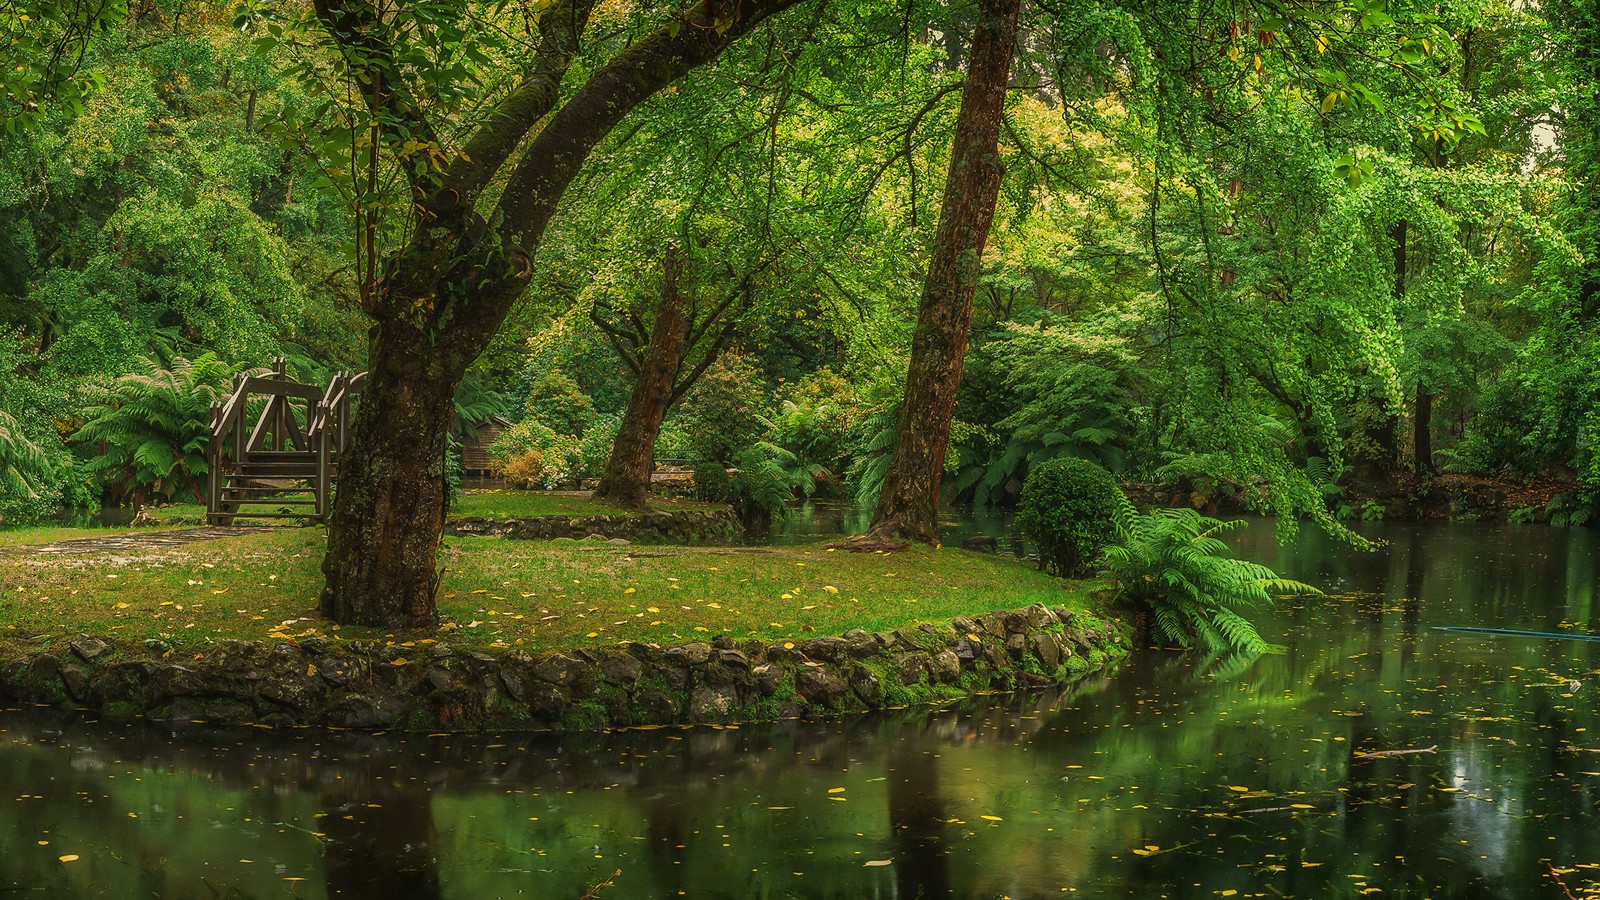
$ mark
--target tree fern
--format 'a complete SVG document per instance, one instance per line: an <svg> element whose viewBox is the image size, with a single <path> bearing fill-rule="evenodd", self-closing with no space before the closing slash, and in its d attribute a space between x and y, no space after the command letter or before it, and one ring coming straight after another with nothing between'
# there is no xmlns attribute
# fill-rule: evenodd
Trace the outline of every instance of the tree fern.
<svg viewBox="0 0 1600 900"><path fill-rule="evenodd" d="M173 495L184 488L199 502L205 501L200 478L208 472L205 453L209 438L210 403L225 397L234 371L209 351L191 361L177 356L169 369L145 358L146 372L125 375L115 381L87 412L88 420L73 438L81 444L103 444L103 450L89 462L89 468L108 481L139 495L152 491Z"/></svg>
<svg viewBox="0 0 1600 900"><path fill-rule="evenodd" d="M1321 593L1316 587L1279 576L1268 567L1228 556L1229 548L1219 536L1245 526L1243 520L1215 520L1188 509L1167 509L1143 516L1124 500L1116 514L1117 543L1105 549L1100 558L1103 571L1117 582L1120 598L1147 606L1154 638L1214 654L1229 651L1256 653L1275 650L1238 610L1272 605L1276 596Z"/></svg>
<svg viewBox="0 0 1600 900"><path fill-rule="evenodd" d="M45 451L27 435L19 422L4 410L0 410L0 491L8 498L35 500L54 471Z"/></svg>

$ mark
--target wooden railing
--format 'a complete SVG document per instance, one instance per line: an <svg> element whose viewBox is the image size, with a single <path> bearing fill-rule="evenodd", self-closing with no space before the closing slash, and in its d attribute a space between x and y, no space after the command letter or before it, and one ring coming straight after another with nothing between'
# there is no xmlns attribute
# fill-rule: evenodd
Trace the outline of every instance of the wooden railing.
<svg viewBox="0 0 1600 900"><path fill-rule="evenodd" d="M267 375L237 375L230 398L213 404L210 426L208 520L215 524L230 524L237 515L253 518L300 518L327 521L338 460L348 441L352 402L365 386L365 373L338 372L324 390L288 379L285 361L279 358ZM251 409L262 398L252 426L246 427ZM268 511L243 511L245 507L269 507Z"/></svg>

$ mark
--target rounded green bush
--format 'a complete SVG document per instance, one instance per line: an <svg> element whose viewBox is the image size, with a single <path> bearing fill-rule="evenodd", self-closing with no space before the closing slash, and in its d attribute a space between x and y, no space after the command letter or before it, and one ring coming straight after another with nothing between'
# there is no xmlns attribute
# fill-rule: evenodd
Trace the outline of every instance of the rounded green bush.
<svg viewBox="0 0 1600 900"><path fill-rule="evenodd" d="M729 499L730 489L730 477L721 463L712 461L705 461L696 465L692 471L695 498L707 502L724 502Z"/></svg>
<svg viewBox="0 0 1600 900"><path fill-rule="evenodd" d="M1123 501L1120 489L1112 475L1098 464L1078 458L1061 457L1038 464L1029 471L1021 492L1016 524L1037 545L1041 567L1067 578L1084 573L1102 549L1115 539L1115 513Z"/></svg>

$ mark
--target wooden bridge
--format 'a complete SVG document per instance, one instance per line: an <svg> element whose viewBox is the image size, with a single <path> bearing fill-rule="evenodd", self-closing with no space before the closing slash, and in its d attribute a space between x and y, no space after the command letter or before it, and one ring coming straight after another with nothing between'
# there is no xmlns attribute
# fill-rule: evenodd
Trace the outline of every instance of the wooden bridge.
<svg viewBox="0 0 1600 900"><path fill-rule="evenodd" d="M325 390L289 380L284 359L277 359L269 373L257 376L236 375L233 392L227 401L213 403L207 456L209 469L208 523L228 526L236 518L295 518L321 522L327 519L338 462L348 436L352 398L364 389L366 373L337 372Z"/></svg>

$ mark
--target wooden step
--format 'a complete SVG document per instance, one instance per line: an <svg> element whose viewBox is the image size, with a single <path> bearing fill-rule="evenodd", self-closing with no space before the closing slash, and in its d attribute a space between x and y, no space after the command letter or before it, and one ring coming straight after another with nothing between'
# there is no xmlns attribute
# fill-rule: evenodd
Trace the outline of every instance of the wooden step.
<svg viewBox="0 0 1600 900"><path fill-rule="evenodd" d="M289 500L283 499L273 499L259 498L257 499L233 499L225 501L237 507L247 505L256 506L285 507L316 506L317 502L314 498Z"/></svg>
<svg viewBox="0 0 1600 900"><path fill-rule="evenodd" d="M310 513L275 513L253 512L228 512L208 514L212 517L222 518L267 519L285 519L318 520L322 517Z"/></svg>

